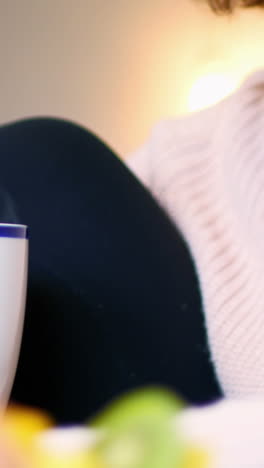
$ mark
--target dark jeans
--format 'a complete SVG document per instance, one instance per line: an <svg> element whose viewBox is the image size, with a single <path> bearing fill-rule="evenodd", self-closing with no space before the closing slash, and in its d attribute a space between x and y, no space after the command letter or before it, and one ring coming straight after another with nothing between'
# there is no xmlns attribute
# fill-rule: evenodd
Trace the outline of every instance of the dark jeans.
<svg viewBox="0 0 264 468"><path fill-rule="evenodd" d="M124 391L151 384L167 385L192 403L204 403L219 397L221 392L215 377L208 349L199 289L196 274L187 246L176 228L148 192L104 143L87 131L71 123L50 119L33 119L0 127L0 184L9 198L8 209L3 209L2 221L19 221L30 226L30 259L28 293L23 341L12 397L14 401L47 409L61 422L82 422L112 398Z"/></svg>

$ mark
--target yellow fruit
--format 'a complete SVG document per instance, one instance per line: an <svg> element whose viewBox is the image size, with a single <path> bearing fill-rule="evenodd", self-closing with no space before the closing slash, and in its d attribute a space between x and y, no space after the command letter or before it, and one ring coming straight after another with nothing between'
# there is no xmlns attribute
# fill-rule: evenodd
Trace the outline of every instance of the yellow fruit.
<svg viewBox="0 0 264 468"><path fill-rule="evenodd" d="M47 429L52 426L52 421L47 415L40 411L32 409L17 406L13 406L8 408L3 418L2 423L0 426L0 430L13 441L20 448L25 450L29 449L32 442L34 436L39 432Z"/></svg>
<svg viewBox="0 0 264 468"><path fill-rule="evenodd" d="M101 459L100 461L97 456L96 456L92 453L91 453L87 455L86 466L86 468L107 468L102 465Z"/></svg>
<svg viewBox="0 0 264 468"><path fill-rule="evenodd" d="M193 448L189 449L186 454L184 458L184 464L179 468L208 468L209 466L209 455L203 450L202 449L193 447Z"/></svg>
<svg viewBox="0 0 264 468"><path fill-rule="evenodd" d="M104 468L97 458L92 454L87 453L87 454L83 453L68 457L59 456L55 454L43 453L36 453L35 462L35 467L42 468Z"/></svg>
<svg viewBox="0 0 264 468"><path fill-rule="evenodd" d="M36 437L33 444L34 454L34 467L41 468L104 468L99 459L99 455L95 454L93 450L93 435L86 429L77 426L73 427L56 428L46 431L40 432Z"/></svg>

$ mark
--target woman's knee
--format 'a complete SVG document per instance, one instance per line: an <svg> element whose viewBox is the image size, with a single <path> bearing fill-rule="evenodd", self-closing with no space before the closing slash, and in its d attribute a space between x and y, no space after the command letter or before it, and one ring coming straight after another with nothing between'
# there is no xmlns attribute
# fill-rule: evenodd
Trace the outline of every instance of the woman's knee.
<svg viewBox="0 0 264 468"><path fill-rule="evenodd" d="M34 118L19 120L2 126L0 130L1 139L0 143L8 139L9 145L14 146L21 145L22 150L24 146L33 145L44 148L49 147L52 149L53 145L57 149L61 146L70 149L69 145L78 144L79 140L84 138L88 140L94 141L98 139L91 131L71 121L58 118L38 117L39 118Z"/></svg>
<svg viewBox="0 0 264 468"><path fill-rule="evenodd" d="M82 171L88 175L105 169L109 171L118 164L120 163L111 150L102 140L89 130L77 124L67 120L52 118L33 118L15 122L5 125L0 128L0 153L5 172L9 174L16 168L18 173L25 173L29 171L39 177L51 174L61 176L60 171L67 173L72 173L72 177L80 176Z"/></svg>

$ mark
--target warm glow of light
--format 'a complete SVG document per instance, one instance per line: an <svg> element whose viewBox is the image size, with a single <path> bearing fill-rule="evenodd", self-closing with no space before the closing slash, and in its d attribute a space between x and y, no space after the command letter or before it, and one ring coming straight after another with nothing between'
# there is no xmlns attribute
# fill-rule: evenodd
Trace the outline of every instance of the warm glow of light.
<svg viewBox="0 0 264 468"><path fill-rule="evenodd" d="M200 76L194 83L190 91L188 99L188 111L191 112L197 111L215 104L230 94L236 89L238 85L238 81L235 76L230 73L226 72L209 72Z"/></svg>

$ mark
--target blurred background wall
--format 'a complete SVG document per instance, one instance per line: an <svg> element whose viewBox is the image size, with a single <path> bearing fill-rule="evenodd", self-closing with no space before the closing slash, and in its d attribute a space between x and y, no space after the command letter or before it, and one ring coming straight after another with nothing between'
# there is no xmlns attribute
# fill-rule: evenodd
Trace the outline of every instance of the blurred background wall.
<svg viewBox="0 0 264 468"><path fill-rule="evenodd" d="M0 98L0 123L23 117L35 115L49 115L72 119L90 128L97 133L122 155L134 149L144 141L152 125L161 118L185 113L188 109L188 96L193 85L202 74L233 72L230 87L237 84L248 70L264 61L264 13L251 11L232 18L217 18L198 0L0 0L0 45L1 75ZM212 93L219 91L219 83L211 81L207 90L211 89ZM204 91L199 88L198 93L200 97Z"/></svg>

